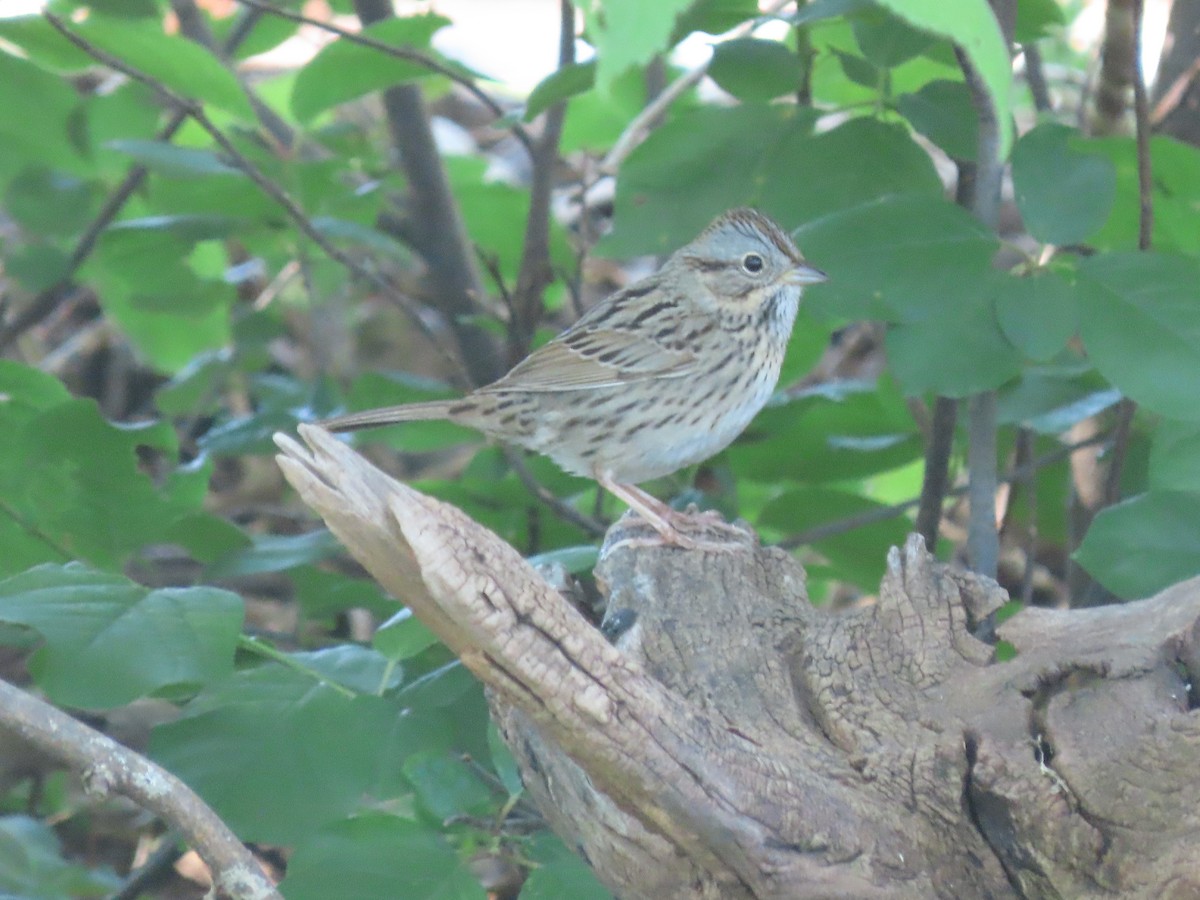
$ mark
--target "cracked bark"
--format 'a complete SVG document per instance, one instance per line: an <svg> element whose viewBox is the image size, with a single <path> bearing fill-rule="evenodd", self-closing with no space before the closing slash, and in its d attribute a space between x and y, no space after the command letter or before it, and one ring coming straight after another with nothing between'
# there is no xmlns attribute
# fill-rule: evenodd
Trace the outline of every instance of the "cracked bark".
<svg viewBox="0 0 1200 900"><path fill-rule="evenodd" d="M917 537L891 552L877 604L833 616L808 605L803 570L788 554L752 541L718 554L639 546L637 524L626 517L608 535L596 572L608 596L609 617L627 626L611 644L514 550L458 510L394 482L319 428L301 427L306 446L278 437L287 478L380 583L410 606L490 689L494 716L522 768L528 790L557 832L621 898L824 898L1192 897L1200 895L1200 862L1193 850L1200 825L1200 718L1192 708L1200 665L1200 579L1141 602L1077 611L1025 610L998 629L1018 655L1002 664L972 630L1007 599L994 583L935 562Z"/></svg>

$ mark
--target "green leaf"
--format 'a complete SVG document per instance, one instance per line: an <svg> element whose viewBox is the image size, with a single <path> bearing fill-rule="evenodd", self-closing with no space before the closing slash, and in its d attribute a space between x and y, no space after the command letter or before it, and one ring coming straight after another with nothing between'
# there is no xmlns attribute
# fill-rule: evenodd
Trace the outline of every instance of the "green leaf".
<svg viewBox="0 0 1200 900"><path fill-rule="evenodd" d="M79 102L77 95L65 80L27 61L0 51L0 82L4 87L4 115L0 117L0 144L5 150L0 156L0 176L7 178L29 164L47 166L81 175L88 172L76 141L71 122ZM37 128L31 128L29 123L37 123Z"/></svg>
<svg viewBox="0 0 1200 900"><path fill-rule="evenodd" d="M1079 306L1074 286L1057 273L1044 271L1029 277L1001 279L995 298L996 315L1001 329L1008 340L1029 358L1041 361L1048 360L1064 348L1079 327Z"/></svg>
<svg viewBox="0 0 1200 900"><path fill-rule="evenodd" d="M1002 424L1020 424L1041 434L1058 435L1077 423L1100 413L1116 404L1122 397L1120 392L1110 387L1089 367L1082 376L1077 369L1062 371L1049 366L1026 369L1018 380L1002 389L998 399L998 421Z"/></svg>
<svg viewBox="0 0 1200 900"><path fill-rule="evenodd" d="M884 573L888 547L902 545L912 523L907 516L897 516L886 520L861 525L852 530L816 541L811 547L829 563L828 577L849 581L871 590L878 584ZM776 529L784 534L793 534L841 520L853 518L881 509L887 505L864 496L835 488L808 487L785 492L766 505L755 524Z"/></svg>
<svg viewBox="0 0 1200 900"><path fill-rule="evenodd" d="M242 599L230 592L204 587L148 590L116 574L101 573L73 563L64 566L44 565L0 582L0 620L33 628L46 640L30 661L30 670L41 688L58 704L84 708L112 708L169 687L202 685L232 671L233 652L243 619Z"/></svg>
<svg viewBox="0 0 1200 900"><path fill-rule="evenodd" d="M645 104L645 81L640 71L632 69L611 83L606 90L590 90L575 96L568 105L560 148L564 154L583 149L602 154L609 149ZM676 104L677 108L686 105L695 92L694 88Z"/></svg>
<svg viewBox="0 0 1200 900"><path fill-rule="evenodd" d="M564 857L543 865L533 870L523 885L518 900L559 900L570 897L574 900L612 900L613 895L599 883L594 873L583 861L573 856Z"/></svg>
<svg viewBox="0 0 1200 900"><path fill-rule="evenodd" d="M430 69L420 63L389 56L373 48L339 39L323 48L296 76L291 97L291 108L294 115L303 122L308 122L321 112L370 92L433 75ZM417 49L440 61L440 57L427 48L434 33L449 23L449 19L433 14L391 18L363 29L362 36L401 48Z"/></svg>
<svg viewBox="0 0 1200 900"><path fill-rule="evenodd" d="M71 43L64 37L40 14L0 18L0 37L25 51L30 59L46 69L77 71L94 65L94 58ZM6 82L6 88L14 87ZM6 96L6 102L13 98Z"/></svg>
<svg viewBox="0 0 1200 900"><path fill-rule="evenodd" d="M978 120L966 85L962 82L939 79L925 84L915 93L901 95L897 100L897 108L917 131L934 142L952 158L968 161L976 160L978 145Z"/></svg>
<svg viewBox="0 0 1200 900"><path fill-rule="evenodd" d="M253 120L253 109L233 72L206 49L193 41L163 33L159 23L112 19L94 14L81 24L72 26L84 39L158 81L182 96L197 99L244 119Z"/></svg>
<svg viewBox="0 0 1200 900"><path fill-rule="evenodd" d="M355 644L348 643L333 646L317 651L292 653L289 657L302 667L322 675L329 681L343 686L361 694L381 694L400 686L403 673L376 650Z"/></svg>
<svg viewBox="0 0 1200 900"><path fill-rule="evenodd" d="M1146 597L1182 580L1200 574L1200 493L1176 491L1152 491L1102 510L1094 519L1080 547L1072 557L1099 582L1119 596L1128 599Z"/></svg>
<svg viewBox="0 0 1200 900"><path fill-rule="evenodd" d="M394 238L383 233L371 226L329 216L317 216L310 221L316 231L333 242L345 242L371 249L377 253L395 260L407 260L411 258L406 248Z"/></svg>
<svg viewBox="0 0 1200 900"><path fill-rule="evenodd" d="M118 139L107 142L106 146L129 156L152 170L171 175L214 174L233 173L242 174L240 169L226 164L214 151L200 148L176 146L163 141L130 139Z"/></svg>
<svg viewBox="0 0 1200 900"><path fill-rule="evenodd" d="M122 880L108 867L87 867L64 859L58 836L50 826L23 815L0 816L0 896L10 898L35 898L42 900L110 896L122 886Z"/></svg>
<svg viewBox="0 0 1200 900"><path fill-rule="evenodd" d="M743 22L756 18L759 14L758 0L694 0L677 18L673 35L669 43L673 45L694 32L701 32L715 36L724 34Z"/></svg>
<svg viewBox="0 0 1200 900"><path fill-rule="evenodd" d="M811 222L798 229L797 238L807 257L829 274L830 281L805 300L810 309L846 318L881 318L923 326L940 332L957 331L957 312L977 307L991 271L991 260L997 245L996 238L968 213L937 194L885 196Z"/></svg>
<svg viewBox="0 0 1200 900"><path fill-rule="evenodd" d="M889 329L886 341L889 366L908 395L931 392L950 397L961 397L996 388L1017 375L1021 368L1021 356L1005 338L996 321L988 279L980 277L975 284L973 296L969 287L957 291L953 305L947 304L943 307L946 318L900 323Z"/></svg>
<svg viewBox="0 0 1200 900"><path fill-rule="evenodd" d="M373 635L372 646L389 660L402 661L415 656L438 643L438 638L418 619L413 616L411 609L403 608L380 626Z"/></svg>
<svg viewBox="0 0 1200 900"><path fill-rule="evenodd" d="M790 105L745 104L734 108L702 108L674 117L639 146L626 161L617 188L616 228L597 248L604 255L621 256L669 252L689 241L718 213L736 205L753 204L788 227L894 192L917 192L940 196L941 184L927 154L914 143L905 128L868 119L854 119L820 135L813 135L811 114ZM817 266L824 264L805 243L800 245Z"/></svg>
<svg viewBox="0 0 1200 900"><path fill-rule="evenodd" d="M1149 409L1172 418L1188 421L1200 420L1200 406L1196 401L1196 385L1200 384L1200 305L1196 301L1196 288L1200 281L1200 263L1191 258L1158 253L1116 252L1087 259L1080 268L1081 333L1089 355L1099 371L1126 394Z"/></svg>
<svg viewBox="0 0 1200 900"><path fill-rule="evenodd" d="M284 571L302 564L322 561L338 554L342 551L341 545L331 533L323 528L311 532L294 535L259 535L255 537L252 546L239 549L213 563L206 571L206 578L214 580L219 580L255 574Z"/></svg>
<svg viewBox="0 0 1200 900"><path fill-rule="evenodd" d="M669 40L674 33L676 18L691 5L692 0L660 0L654 3L646 3L641 0L605 0L602 19L590 5L582 6L587 24L587 36L596 48L598 60L597 83L602 90L606 90L611 83L631 67L643 65L667 49Z"/></svg>
<svg viewBox="0 0 1200 900"><path fill-rule="evenodd" d="M175 490L183 484L155 486L138 465L139 446L156 446L175 457L174 434L167 426L119 428L102 419L94 401L73 399L54 401L35 377L10 367L0 367L0 392L8 395L9 401L0 405L0 547L0 575L12 574L42 562L80 558L100 567L116 570L144 544L160 541L170 523L199 504L189 493Z"/></svg>
<svg viewBox="0 0 1200 900"><path fill-rule="evenodd" d="M524 787L517 764L510 749L500 736L494 722L490 721L487 733L487 738L493 769L510 797L515 797L523 793Z"/></svg>
<svg viewBox="0 0 1200 900"><path fill-rule="evenodd" d="M883 74L879 68L869 61L855 54L843 51L839 49L834 49L834 53L843 71L848 79L855 84L865 88L874 93L879 93L884 83Z"/></svg>
<svg viewBox="0 0 1200 900"><path fill-rule="evenodd" d="M208 218L168 220L144 220L129 227L111 228L101 238L94 253L81 270L81 275L97 288L105 312L117 323L151 363L166 371L174 371L188 364L197 353L224 346L229 341L229 315L237 290L222 279L199 277L188 259L196 247L190 239L195 233L204 234L223 230L221 221Z"/></svg>
<svg viewBox="0 0 1200 900"><path fill-rule="evenodd" d="M834 390L802 396L788 403L766 408L727 453L731 468L741 480L777 482L784 477L812 483L823 483L861 477L896 468L920 457L922 444L901 394L892 383L884 381L878 386L861 383L842 383Z"/></svg>
<svg viewBox="0 0 1200 900"><path fill-rule="evenodd" d="M948 39L961 47L974 66L987 89L1000 129L1000 158L1006 158L1012 146L1013 132L1011 117L1011 62L1006 44L995 16L986 0L962 0L956 3L952 14L948 14L944 0L875 0L879 5L887 9L911 26Z"/></svg>
<svg viewBox="0 0 1200 900"><path fill-rule="evenodd" d="M184 709L182 719L157 727L151 737L151 755L197 790L243 839L292 844L306 839L326 823L373 803L392 801L409 793L396 776L406 757L419 750L448 750L456 737L451 714L415 708L405 716L399 701L376 696L344 697L304 672L271 663L236 674L204 691ZM297 657L302 666L314 663L314 653Z"/></svg>
<svg viewBox="0 0 1200 900"><path fill-rule="evenodd" d="M326 827L298 846L289 860L287 876L280 889L291 900L327 900L332 897L377 898L403 898L407 900L487 900L484 890L439 833L430 826L377 812L369 812Z"/></svg>
<svg viewBox="0 0 1200 900"><path fill-rule="evenodd" d="M1056 0L1018 0L1015 33L1016 43L1025 44L1046 37L1052 27L1066 24L1063 9Z"/></svg>
<svg viewBox="0 0 1200 900"><path fill-rule="evenodd" d="M717 44L707 73L721 88L739 99L747 101L765 101L796 90L801 76L801 65L798 56L781 42L751 38L739 38Z"/></svg>
<svg viewBox="0 0 1200 900"><path fill-rule="evenodd" d="M1101 154L1080 149L1082 145L1071 142L1076 131L1065 126L1053 123L1043 123L1022 136L1013 153L1012 167L1016 204L1030 233L1040 241L1058 245L1082 243L1103 225L1112 207L1116 184L1116 174L1112 163Z"/></svg>
<svg viewBox="0 0 1200 900"><path fill-rule="evenodd" d="M594 567L598 558L598 548L593 545L585 545L561 548L529 557L527 561L534 567L560 565L569 573L576 574L590 572Z"/></svg>
<svg viewBox="0 0 1200 900"><path fill-rule="evenodd" d="M161 15L161 10L155 0L87 0L85 5L96 12L122 18L140 18L155 17Z"/></svg>
<svg viewBox="0 0 1200 900"><path fill-rule="evenodd" d="M3 200L7 213L28 231L44 236L67 236L75 234L90 216L93 205L91 188L87 183L70 175L38 166L27 169L20 175L9 182Z"/></svg>
<svg viewBox="0 0 1200 900"><path fill-rule="evenodd" d="M54 246L46 244L31 244L24 247L16 248L8 252L4 261L6 273L16 279L24 290L32 294L39 292L56 284L66 276L70 268L70 259L66 253Z"/></svg>
<svg viewBox="0 0 1200 900"><path fill-rule="evenodd" d="M802 6L793 14L786 18L796 26L820 22L828 19L845 17L862 10L870 10L873 6L870 0L813 0Z"/></svg>
<svg viewBox="0 0 1200 900"><path fill-rule="evenodd" d="M497 806L497 797L473 769L461 759L439 752L425 751L415 753L404 762L403 771L424 807L437 819L445 820L455 816L483 814Z"/></svg>
<svg viewBox="0 0 1200 900"><path fill-rule="evenodd" d="M263 15L255 19L248 33L243 36L234 53L235 59L242 60L264 53L278 46L296 34L301 24L272 15ZM240 16L225 16L218 19L209 19L213 34L220 46L226 46L229 38L234 31L245 27L245 23Z"/></svg>
<svg viewBox="0 0 1200 900"><path fill-rule="evenodd" d="M853 33L864 57L875 66L886 69L893 68L923 53L933 42L933 37L924 30L911 27L899 18L876 9L856 16L852 20Z"/></svg>
<svg viewBox="0 0 1200 900"><path fill-rule="evenodd" d="M1193 422L1179 422L1164 419L1154 433L1149 462L1149 486L1156 491L1187 491L1200 495L1200 424Z"/></svg>
<svg viewBox="0 0 1200 900"><path fill-rule="evenodd" d="M583 63L574 63L557 70L537 84L528 97L523 118L527 122L531 121L550 106L591 89L595 82L596 60L591 60Z"/></svg>

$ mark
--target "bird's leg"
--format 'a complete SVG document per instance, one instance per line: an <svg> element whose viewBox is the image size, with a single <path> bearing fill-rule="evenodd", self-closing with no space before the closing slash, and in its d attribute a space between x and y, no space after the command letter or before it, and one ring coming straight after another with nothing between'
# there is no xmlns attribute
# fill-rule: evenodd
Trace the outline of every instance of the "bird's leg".
<svg viewBox="0 0 1200 900"><path fill-rule="evenodd" d="M647 492L632 484L624 484L616 482L606 472L597 473L597 481L605 489L624 502L657 531L666 545L690 548L694 546L694 542L680 532L670 520L675 517L675 511Z"/></svg>
<svg viewBox="0 0 1200 900"><path fill-rule="evenodd" d="M705 513L695 518L672 508L636 485L616 482L607 472L598 472L595 477L599 484L638 513L661 536L662 544L687 549L728 550L746 540L746 531L721 520L719 513L715 513L715 518ZM728 533L733 542L698 539L682 533L677 525L694 523L697 518L704 526Z"/></svg>

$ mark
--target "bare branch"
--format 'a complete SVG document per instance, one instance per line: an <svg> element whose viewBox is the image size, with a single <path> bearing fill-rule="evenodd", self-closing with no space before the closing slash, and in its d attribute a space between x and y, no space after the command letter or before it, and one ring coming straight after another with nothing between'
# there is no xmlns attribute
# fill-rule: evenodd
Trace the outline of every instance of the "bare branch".
<svg viewBox="0 0 1200 900"><path fill-rule="evenodd" d="M502 372L496 345L488 333L470 321L482 309L486 294L460 211L430 127L429 117L420 88L413 84L401 84L383 91L383 103L392 142L399 154L409 188L407 218L409 239L429 268L428 282L434 301L447 320L461 350L461 370L465 370L469 387L495 380ZM391 0L354 0L354 8L363 24L368 26L394 16Z"/></svg>
<svg viewBox="0 0 1200 900"><path fill-rule="evenodd" d="M926 449L923 479L915 529L924 539L927 547L936 549L943 504L949 484L949 466L958 414L958 400L940 396L935 399L929 444Z"/></svg>
<svg viewBox="0 0 1200 900"><path fill-rule="evenodd" d="M968 530L968 554L974 571L995 578L999 561L999 540L996 515L997 465L997 448L996 395L994 391L986 391L971 397L968 406L968 463L970 508ZM966 53L956 47L956 52L978 119L978 147L973 169L969 206L977 218L995 232L998 222L1004 160L1000 158L1001 128L988 89Z"/></svg>
<svg viewBox="0 0 1200 900"><path fill-rule="evenodd" d="M532 180L530 188L530 200L521 258L513 300L513 317L509 329L509 362L517 362L527 354L532 344L533 336L543 314L543 299L545 288L553 279L549 250L550 228L550 207L560 139L567 109L567 100L562 100L549 107L544 116L542 134L532 152ZM575 57L574 7L569 0L560 0L560 27L559 70L573 65Z"/></svg>
<svg viewBox="0 0 1200 900"><path fill-rule="evenodd" d="M179 830L212 871L215 888L221 896L243 900L283 900L252 855L209 807L186 785L164 769L59 710L0 679L0 723L80 775L89 794L102 797L117 794L125 796L166 821Z"/></svg>

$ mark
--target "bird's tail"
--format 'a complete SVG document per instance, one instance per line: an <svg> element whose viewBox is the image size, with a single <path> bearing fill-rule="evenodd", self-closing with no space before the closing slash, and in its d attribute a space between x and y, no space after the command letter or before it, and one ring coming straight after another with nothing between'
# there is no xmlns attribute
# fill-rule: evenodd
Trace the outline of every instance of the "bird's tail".
<svg viewBox="0 0 1200 900"><path fill-rule="evenodd" d="M320 426L331 432L340 432L387 425L407 421L441 419L451 419L451 406L462 401L429 401L381 408L343 415L318 422Z"/></svg>

